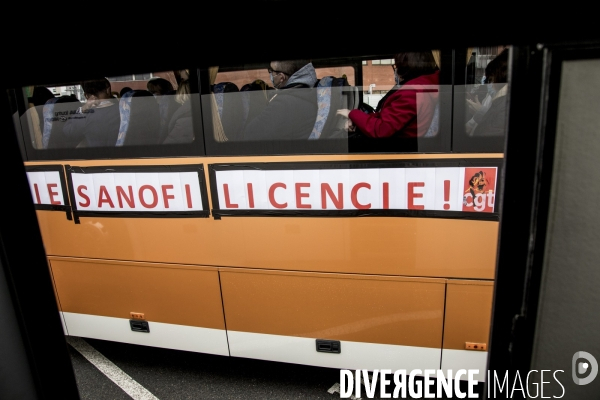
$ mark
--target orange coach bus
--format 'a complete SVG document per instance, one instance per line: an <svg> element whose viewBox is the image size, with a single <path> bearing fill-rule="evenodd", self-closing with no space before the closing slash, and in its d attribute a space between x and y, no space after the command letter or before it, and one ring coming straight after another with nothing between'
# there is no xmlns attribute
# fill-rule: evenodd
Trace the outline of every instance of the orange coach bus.
<svg viewBox="0 0 600 400"><path fill-rule="evenodd" d="M9 89L16 126L65 334L75 336L204 353L349 369L480 369L479 380L484 380L494 291L499 215L496 199L501 192L509 83L507 67L512 46L411 51L436 63L427 74L404 68L397 53L291 61L229 62L218 65L189 65L188 69L155 71L151 62L143 74L86 76ZM383 111L396 95L400 109L411 108L409 134L397 129L399 110ZM368 129L371 124L390 128L381 138ZM436 74L436 80L425 84L418 78ZM150 90L161 83L164 91Z"/></svg>

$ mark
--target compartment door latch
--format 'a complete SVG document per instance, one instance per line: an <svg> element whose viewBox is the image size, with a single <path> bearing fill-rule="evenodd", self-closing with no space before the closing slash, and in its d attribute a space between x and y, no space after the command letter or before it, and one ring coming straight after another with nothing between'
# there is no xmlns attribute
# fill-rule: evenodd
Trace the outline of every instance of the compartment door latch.
<svg viewBox="0 0 600 400"><path fill-rule="evenodd" d="M135 320L131 319L130 321L129 319L131 330L135 332L145 332L149 333L150 332L149 327L149 325L147 321Z"/></svg>
<svg viewBox="0 0 600 400"><path fill-rule="evenodd" d="M318 352L337 353L341 353L341 345L340 341L332 340L330 340L316 339L316 351Z"/></svg>

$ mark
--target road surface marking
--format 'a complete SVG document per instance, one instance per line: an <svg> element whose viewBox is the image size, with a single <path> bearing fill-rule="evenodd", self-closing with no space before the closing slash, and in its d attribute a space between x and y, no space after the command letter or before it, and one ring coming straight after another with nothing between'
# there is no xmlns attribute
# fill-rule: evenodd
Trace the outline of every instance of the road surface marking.
<svg viewBox="0 0 600 400"><path fill-rule="evenodd" d="M67 342L99 370L124 391L135 400L160 400L114 364L90 345L82 338L70 336L66 336Z"/></svg>

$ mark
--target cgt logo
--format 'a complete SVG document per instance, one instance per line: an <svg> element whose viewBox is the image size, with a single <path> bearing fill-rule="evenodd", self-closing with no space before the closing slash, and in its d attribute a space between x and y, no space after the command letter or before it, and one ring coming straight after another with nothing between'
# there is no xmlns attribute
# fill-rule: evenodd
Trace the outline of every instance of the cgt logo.
<svg viewBox="0 0 600 400"><path fill-rule="evenodd" d="M573 355L572 362L572 375L574 383L578 385L586 385L592 382L596 377L598 373L598 365L597 361L593 355L584 351L578 351Z"/></svg>

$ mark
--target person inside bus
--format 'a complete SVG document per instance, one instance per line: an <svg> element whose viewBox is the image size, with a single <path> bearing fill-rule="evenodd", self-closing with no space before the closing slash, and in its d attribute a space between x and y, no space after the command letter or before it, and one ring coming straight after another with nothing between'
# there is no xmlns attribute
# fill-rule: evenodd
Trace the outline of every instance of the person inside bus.
<svg viewBox="0 0 600 400"><path fill-rule="evenodd" d="M185 143L189 143L194 142L191 101L191 93L189 80L185 80L181 81L176 91L175 100L181 105L173 114L168 124L168 134L162 143L166 144Z"/></svg>
<svg viewBox="0 0 600 400"><path fill-rule="evenodd" d="M160 123L160 128L159 143L163 143L168 134L168 125L173 115L180 106L181 104L176 101L176 92L173 87L172 83L168 80L160 77L151 78L147 83L147 90L153 94L159 105Z"/></svg>
<svg viewBox="0 0 600 400"><path fill-rule="evenodd" d="M49 89L43 86L35 86L31 97L28 97L28 102L36 106L42 106L49 100L56 97Z"/></svg>
<svg viewBox="0 0 600 400"><path fill-rule="evenodd" d="M467 118L469 118L465 126L465 132L469 135L471 135L473 131L491 105L492 99L486 84L486 76L484 75L482 79L482 84L472 93L468 95L472 98L467 97L466 102L467 100L468 113ZM481 97L482 101L479 100Z"/></svg>
<svg viewBox="0 0 600 400"><path fill-rule="evenodd" d="M484 93L482 97L477 97L473 100L467 98L468 108L472 116L465 125L465 130L468 135L472 135L475 129L491 106L493 97L496 93L494 86L491 82L493 78L487 78L493 74L493 70L497 68L498 62L499 61L493 62L493 60L486 66L482 82L478 89ZM479 102L479 98L483 98L483 101ZM500 56L500 53L496 58L497 60ZM508 50L505 49L507 55Z"/></svg>
<svg viewBox="0 0 600 400"><path fill-rule="evenodd" d="M432 87L439 88L439 69L431 51L415 52L399 53L395 55L393 69L396 85L381 99L373 112L366 112L359 109L350 110L346 109L337 110L337 114L348 118L348 131L353 132L358 131L368 137L375 138L401 137L414 138L425 135L428 130L433 118L437 101L437 90L431 91ZM416 86L424 86L423 90L414 87Z"/></svg>
<svg viewBox="0 0 600 400"><path fill-rule="evenodd" d="M116 141L119 133L120 123L120 114L118 104L119 100L112 97L110 82L105 78L82 81L82 87L86 101L77 111L74 115L69 115L69 119L65 123L63 129L65 136L73 140L79 139L80 141L77 147L86 147L115 146Z"/></svg>
<svg viewBox="0 0 600 400"><path fill-rule="evenodd" d="M130 87L126 86L122 88L119 93L119 98L120 98L126 93L132 90L134 90Z"/></svg>
<svg viewBox="0 0 600 400"><path fill-rule="evenodd" d="M506 119L507 97L508 87L507 83L508 79L508 48L505 48L497 57L490 61L485 70L486 79L486 83L491 101L489 108L485 113L472 132L472 136L504 136L506 129Z"/></svg>
<svg viewBox="0 0 600 400"><path fill-rule="evenodd" d="M242 134L243 140L285 140L306 139L310 136L316 120L318 108L316 90L313 88L317 81L316 72L310 60L289 60L287 61L271 61L269 65L268 70L273 86L277 90L262 111L254 118L247 122Z"/></svg>
<svg viewBox="0 0 600 400"><path fill-rule="evenodd" d="M252 82L244 85L240 89L240 95L243 107L242 124L245 125L245 122L253 119L268 105L270 98L276 91L276 90L261 79L257 79Z"/></svg>
<svg viewBox="0 0 600 400"><path fill-rule="evenodd" d="M65 137L63 129L64 123L68 121L68 117L74 113L82 104L79 100L74 94L62 95L56 98L53 102L49 102L44 107L45 121L43 133L43 149L66 148L74 148L79 144L79 139L70 139Z"/></svg>
<svg viewBox="0 0 600 400"><path fill-rule="evenodd" d="M157 77L150 79L147 83L147 90L152 93L155 97L168 94L174 94L174 89L172 84L166 79Z"/></svg>
<svg viewBox="0 0 600 400"><path fill-rule="evenodd" d="M173 73L178 87L182 82L190 78L190 70L188 69L184 69L182 70L174 70Z"/></svg>

